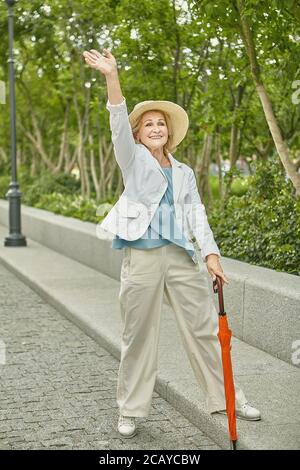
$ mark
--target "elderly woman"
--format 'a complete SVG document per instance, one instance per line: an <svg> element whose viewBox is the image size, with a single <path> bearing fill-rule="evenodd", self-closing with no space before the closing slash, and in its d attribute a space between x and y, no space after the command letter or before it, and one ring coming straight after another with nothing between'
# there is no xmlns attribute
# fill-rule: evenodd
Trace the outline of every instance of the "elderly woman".
<svg viewBox="0 0 300 470"><path fill-rule="evenodd" d="M207 277L201 266L204 262L210 277L220 276L223 285L228 282L220 263L220 253L207 220L206 213L198 192L194 171L187 165L175 159L172 154L183 139L188 129L188 116L183 108L169 101L145 101L137 104L128 116L126 102L120 87L116 60L109 50L103 49L102 54L93 49L83 53L86 63L91 67L100 71L106 78L108 101L106 106L110 113L110 124L116 160L121 170L125 188L118 201L99 226L115 235L111 248L124 249L121 273L121 284L119 298L123 325L121 357L118 379L117 400L120 412L117 429L124 438L136 435L136 417L145 417L149 415L157 372L158 344L162 303L164 294L173 310L186 352L197 380L207 397L207 406L210 413L222 412L226 409L220 346L218 338L218 315L210 295ZM236 384L236 413L239 418L249 420L260 420L260 412L248 403L242 390Z"/></svg>

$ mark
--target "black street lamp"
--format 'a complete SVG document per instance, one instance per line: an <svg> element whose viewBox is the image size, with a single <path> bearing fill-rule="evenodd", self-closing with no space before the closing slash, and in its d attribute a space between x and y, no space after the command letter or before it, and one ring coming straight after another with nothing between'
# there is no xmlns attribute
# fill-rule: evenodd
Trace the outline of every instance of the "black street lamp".
<svg viewBox="0 0 300 470"><path fill-rule="evenodd" d="M9 76L10 98L10 117L11 139L11 161L12 167L11 169L12 179L9 185L9 189L6 195L9 202L9 234L5 239L4 246L27 246L26 239L21 233L21 194L17 180L16 146L16 131L15 98L14 66L13 53L13 13L12 8L16 0L6 0L8 7L9 48L9 57L8 61L9 65Z"/></svg>

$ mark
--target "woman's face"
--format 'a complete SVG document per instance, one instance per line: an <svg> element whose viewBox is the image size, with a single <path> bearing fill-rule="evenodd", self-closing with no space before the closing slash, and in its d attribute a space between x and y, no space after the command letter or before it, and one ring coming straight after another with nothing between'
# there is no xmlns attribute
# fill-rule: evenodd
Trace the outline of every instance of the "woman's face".
<svg viewBox="0 0 300 470"><path fill-rule="evenodd" d="M166 121L163 114L159 111L148 111L143 114L139 130L136 136L139 141L146 146L150 150L156 150L164 146L168 140L168 130Z"/></svg>

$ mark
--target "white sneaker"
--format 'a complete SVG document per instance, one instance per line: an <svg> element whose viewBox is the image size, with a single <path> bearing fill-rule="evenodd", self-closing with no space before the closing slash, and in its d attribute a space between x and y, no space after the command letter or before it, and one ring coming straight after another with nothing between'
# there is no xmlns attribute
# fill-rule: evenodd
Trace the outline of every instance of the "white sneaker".
<svg viewBox="0 0 300 470"><path fill-rule="evenodd" d="M261 419L261 414L259 410L253 407L247 402L240 407L236 407L236 418L244 420L253 421L257 421ZM227 415L226 410L221 410L216 412L220 414Z"/></svg>
<svg viewBox="0 0 300 470"><path fill-rule="evenodd" d="M252 421L257 421L261 419L261 414L259 410L253 407L247 402L239 408L236 408L236 418Z"/></svg>
<svg viewBox="0 0 300 470"><path fill-rule="evenodd" d="M135 417L132 417L120 415L119 417L118 424L118 431L122 436L126 438L130 438L136 435L136 428Z"/></svg>

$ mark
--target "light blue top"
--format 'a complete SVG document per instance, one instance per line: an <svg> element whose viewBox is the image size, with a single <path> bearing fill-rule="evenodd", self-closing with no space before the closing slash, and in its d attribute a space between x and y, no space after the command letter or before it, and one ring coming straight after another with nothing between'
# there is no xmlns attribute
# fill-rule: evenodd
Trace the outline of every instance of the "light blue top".
<svg viewBox="0 0 300 470"><path fill-rule="evenodd" d="M194 253L193 245L187 241L182 232L179 228L175 218L173 192L172 175L172 167L167 167L163 169L168 181L168 186L150 223L145 233L138 239L133 241L129 241L121 238L118 235L113 239L111 247L115 249L121 249L127 246L133 247L139 249L149 249L173 243L184 248L191 257L193 257Z"/></svg>

